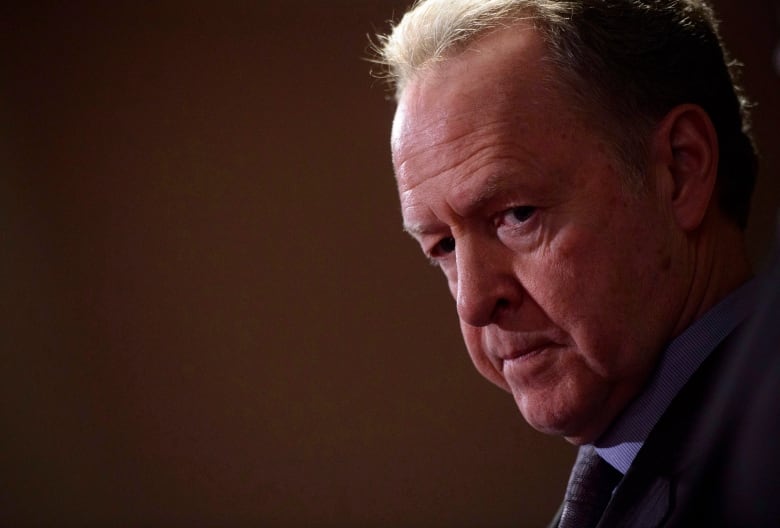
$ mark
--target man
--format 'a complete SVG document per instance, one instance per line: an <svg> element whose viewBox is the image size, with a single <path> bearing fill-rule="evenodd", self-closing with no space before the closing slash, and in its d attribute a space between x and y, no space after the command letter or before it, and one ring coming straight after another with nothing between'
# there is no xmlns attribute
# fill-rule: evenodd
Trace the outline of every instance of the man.
<svg viewBox="0 0 780 528"><path fill-rule="evenodd" d="M381 62L386 63L398 104L392 131L392 152L405 228L444 274L456 303L464 340L478 372L512 394L527 423L545 433L559 435L581 447L562 508L551 526L660 526L696 514L707 498L688 499L706 464L693 441L699 420L724 374L723 359L733 354L737 331L750 314L757 285L751 276L743 238L756 171L756 155L748 131L746 104L735 84L709 6L697 0L426 0L418 3L380 43Z"/></svg>

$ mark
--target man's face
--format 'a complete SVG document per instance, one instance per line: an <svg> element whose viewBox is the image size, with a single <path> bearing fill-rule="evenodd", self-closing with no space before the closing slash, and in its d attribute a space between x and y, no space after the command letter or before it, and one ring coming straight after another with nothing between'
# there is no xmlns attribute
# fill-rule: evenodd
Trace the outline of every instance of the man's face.
<svg viewBox="0 0 780 528"><path fill-rule="evenodd" d="M512 393L523 416L535 428L580 443L593 441L642 387L674 329L674 321L682 307L685 285L674 258L683 250L683 236L675 228L672 215L652 183L646 191L630 190L609 144L572 107L573 101L548 81L553 75L542 59L545 50L536 32L515 28L494 33L478 42L473 49L421 73L405 89L394 121L392 147L404 223L427 255L443 270L456 303L464 339L475 366L488 379Z"/></svg>

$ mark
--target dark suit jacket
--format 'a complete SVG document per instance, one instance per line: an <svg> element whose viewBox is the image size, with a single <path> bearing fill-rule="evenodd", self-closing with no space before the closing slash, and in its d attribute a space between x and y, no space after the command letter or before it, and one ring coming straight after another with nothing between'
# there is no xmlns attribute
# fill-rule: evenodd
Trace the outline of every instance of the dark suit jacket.
<svg viewBox="0 0 780 528"><path fill-rule="evenodd" d="M763 293L755 315L745 328L734 352L727 360L723 381L716 391L708 411L698 424L692 443L700 449L702 463L697 467L689 490L682 497L668 525L675 527L698 525L722 527L780 527L780 229L778 229L776 248L763 284Z"/></svg>
<svg viewBox="0 0 780 528"><path fill-rule="evenodd" d="M776 256L763 286L764 297L754 317L735 331L712 353L678 395L649 436L607 506L597 528L629 527L638 528L707 526L742 527L780 527L780 345L780 260ZM549 526L557 526L560 512Z"/></svg>

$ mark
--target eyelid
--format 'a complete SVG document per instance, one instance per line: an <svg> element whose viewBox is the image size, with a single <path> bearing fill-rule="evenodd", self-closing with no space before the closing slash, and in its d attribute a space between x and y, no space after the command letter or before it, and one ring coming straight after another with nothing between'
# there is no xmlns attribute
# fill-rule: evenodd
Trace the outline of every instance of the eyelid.
<svg viewBox="0 0 780 528"><path fill-rule="evenodd" d="M527 205L516 205L503 210L497 214L494 221L496 228L503 226L518 226L529 222L535 215L539 208L535 206ZM512 218L519 209L523 209L525 213L526 213L524 219Z"/></svg>
<svg viewBox="0 0 780 528"><path fill-rule="evenodd" d="M440 262L454 253L454 249L455 241L453 235L437 238L434 244L427 250L423 245L423 251L430 262L434 265L439 265ZM450 250L442 249L442 244L447 242L453 246Z"/></svg>

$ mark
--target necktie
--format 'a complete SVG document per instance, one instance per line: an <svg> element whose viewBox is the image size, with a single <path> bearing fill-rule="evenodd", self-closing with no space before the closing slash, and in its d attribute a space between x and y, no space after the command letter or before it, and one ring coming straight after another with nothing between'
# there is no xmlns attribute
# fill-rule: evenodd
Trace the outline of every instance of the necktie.
<svg viewBox="0 0 780 528"><path fill-rule="evenodd" d="M566 491L564 505L559 524L559 528L591 528L596 526L605 508L611 497L612 492L622 476L620 472L600 458L592 446L583 446L579 450Z"/></svg>

